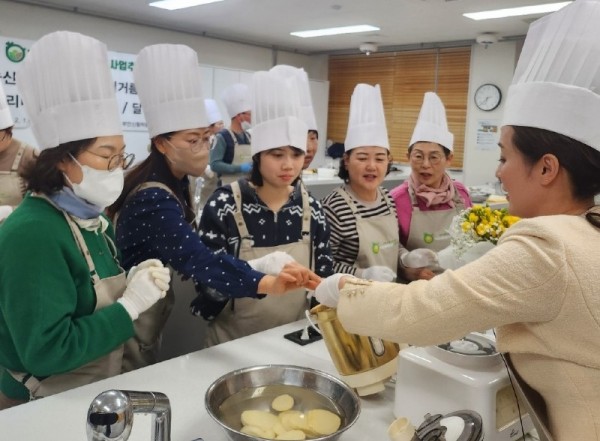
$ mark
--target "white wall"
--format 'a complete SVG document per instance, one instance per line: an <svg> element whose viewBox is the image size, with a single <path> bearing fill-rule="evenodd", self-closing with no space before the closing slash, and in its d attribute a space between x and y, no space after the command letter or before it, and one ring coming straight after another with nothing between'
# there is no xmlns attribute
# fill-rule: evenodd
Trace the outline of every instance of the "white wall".
<svg viewBox="0 0 600 441"><path fill-rule="evenodd" d="M485 151L477 148L477 129L479 120L492 120L501 125L504 106L508 90L514 71L517 47L521 44L515 41L496 43L487 47L476 44L472 47L472 51L466 125L465 132L465 151L463 171L463 181L468 186L485 184L496 180L494 174L499 160L499 146ZM479 110L474 103L474 95L477 88L484 83L493 83L500 87L502 94L502 100L500 106L494 110L488 112Z"/></svg>

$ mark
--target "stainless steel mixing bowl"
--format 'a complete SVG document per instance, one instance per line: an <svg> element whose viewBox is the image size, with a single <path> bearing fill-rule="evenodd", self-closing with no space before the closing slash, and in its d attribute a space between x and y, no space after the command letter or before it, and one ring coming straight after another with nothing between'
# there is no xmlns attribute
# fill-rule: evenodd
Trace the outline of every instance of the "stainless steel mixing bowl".
<svg viewBox="0 0 600 441"><path fill-rule="evenodd" d="M341 434L353 425L360 415L360 400L356 393L342 381L327 373L309 368L290 365L261 365L236 370L222 376L212 383L205 395L205 403L208 413L224 430L231 441L250 441L261 439L239 432L242 426L240 416L242 411L251 409L269 411L271 401L278 395L285 393L292 395L296 401L294 408L303 412L318 408L330 410L341 417L341 426L336 432L329 435L309 439L321 441L337 440Z"/></svg>

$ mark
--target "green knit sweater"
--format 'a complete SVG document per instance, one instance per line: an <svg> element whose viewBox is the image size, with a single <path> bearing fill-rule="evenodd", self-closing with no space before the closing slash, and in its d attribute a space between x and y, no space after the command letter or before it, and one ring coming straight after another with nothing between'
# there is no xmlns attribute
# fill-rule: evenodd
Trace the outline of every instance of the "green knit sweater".
<svg viewBox="0 0 600 441"><path fill-rule="evenodd" d="M130 316L118 302L94 312L96 300L86 262L62 213L43 199L28 196L14 212L0 226L0 367L17 371L30 373L38 377L69 372L110 352L135 334ZM89 249L99 277L103 278L119 274L119 269L101 233L80 230ZM0 390L12 398L28 398L28 391L0 368ZM107 232L112 238L114 234L111 227Z"/></svg>

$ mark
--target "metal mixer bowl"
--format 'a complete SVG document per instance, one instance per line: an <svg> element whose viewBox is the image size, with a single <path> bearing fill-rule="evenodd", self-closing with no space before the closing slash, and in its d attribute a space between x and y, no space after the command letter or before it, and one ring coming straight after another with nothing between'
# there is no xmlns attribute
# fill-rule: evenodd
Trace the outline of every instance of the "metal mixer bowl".
<svg viewBox="0 0 600 441"><path fill-rule="evenodd" d="M306 411L317 408L330 410L341 417L341 426L336 432L329 435L309 439L323 441L335 440L356 422L360 413L360 400L353 390L342 381L331 375L314 369L290 365L261 365L236 370L226 374L214 381L205 393L205 405L209 414L224 430L231 441L251 441L262 438L247 435L240 432L242 426L240 418L241 412L245 410L259 410L270 411L271 402L277 396L287 392L295 398L294 410Z"/></svg>

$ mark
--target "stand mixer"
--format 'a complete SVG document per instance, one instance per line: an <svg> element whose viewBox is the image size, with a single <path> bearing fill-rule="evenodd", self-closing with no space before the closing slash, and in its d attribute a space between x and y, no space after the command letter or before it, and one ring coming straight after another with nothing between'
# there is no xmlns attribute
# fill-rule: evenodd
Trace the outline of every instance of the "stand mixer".
<svg viewBox="0 0 600 441"><path fill-rule="evenodd" d="M525 433L529 432L533 426L528 414L523 414L519 419L519 410L506 368L499 353L495 349L495 341L485 336L473 333L459 340L437 346L425 347L408 347L399 353L394 410L395 417L407 417L414 424L420 422L424 414L444 414L461 409L472 409L481 415L486 441L505 441L516 440L523 436L521 429L521 419ZM524 412L522 404L519 409Z"/></svg>

